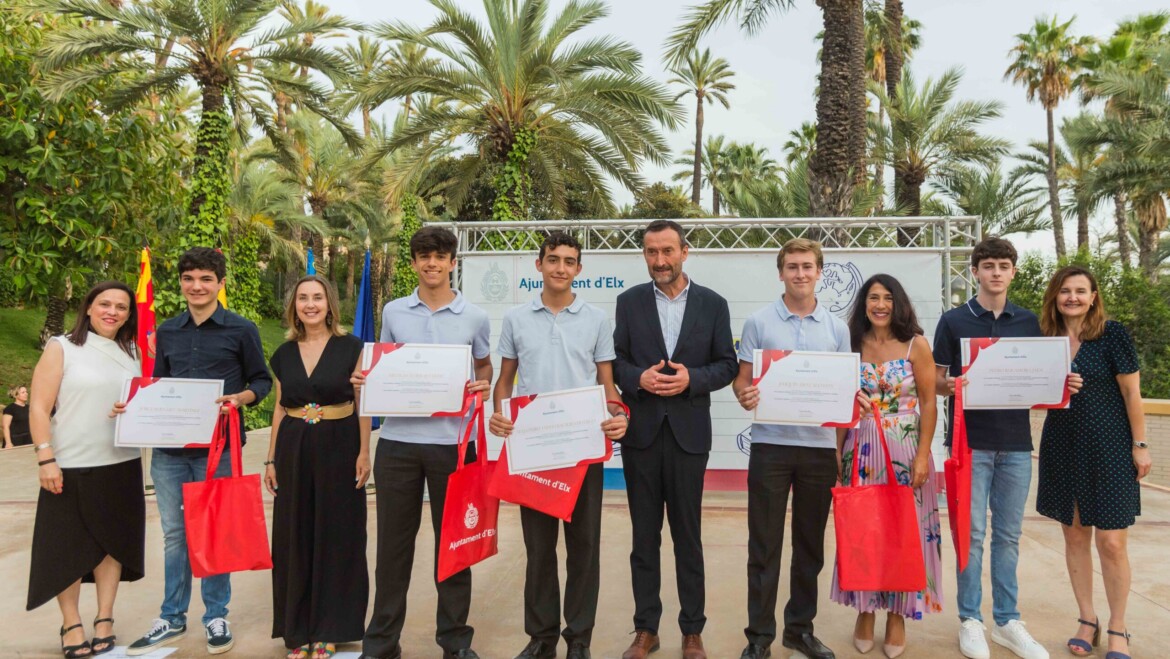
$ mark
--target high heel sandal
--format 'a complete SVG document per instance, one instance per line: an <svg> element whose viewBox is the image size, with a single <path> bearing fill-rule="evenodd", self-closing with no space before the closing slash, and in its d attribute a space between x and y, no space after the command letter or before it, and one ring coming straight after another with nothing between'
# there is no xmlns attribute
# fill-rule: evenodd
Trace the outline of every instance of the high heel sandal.
<svg viewBox="0 0 1170 659"><path fill-rule="evenodd" d="M61 650L65 659L79 659L92 656L92 649L88 640L79 644L66 646L64 643L64 636L70 631L74 629L83 628L83 624L79 623L66 628L62 626L59 633L62 645ZM84 650L88 650L90 652L80 653Z"/></svg>
<svg viewBox="0 0 1170 659"><path fill-rule="evenodd" d="M1100 638L1100 634L1099 619L1094 623L1078 618L1078 623L1093 628L1094 632L1091 642L1075 637L1071 638L1067 641L1066 645L1071 654L1078 656L1089 656L1094 648L1099 644Z"/></svg>
<svg viewBox="0 0 1170 659"><path fill-rule="evenodd" d="M286 654L286 659L310 659L312 650L311 645L307 644L291 650Z"/></svg>
<svg viewBox="0 0 1170 659"><path fill-rule="evenodd" d="M331 643L319 642L314 645L314 650L313 659L331 659L336 653L336 649L335 644Z"/></svg>
<svg viewBox="0 0 1170 659"><path fill-rule="evenodd" d="M1131 659L1129 654L1116 651L1108 651L1104 659ZM1128 646L1131 636L1128 631L1118 632L1110 629L1106 629L1109 635L1121 637L1125 638Z"/></svg>
<svg viewBox="0 0 1170 659"><path fill-rule="evenodd" d="M112 635L105 637L95 637L90 641L91 649L91 656L100 655L112 651L115 647L116 635ZM96 635L96 626L101 623L107 622L112 626L115 620L111 618L100 618L94 620L94 627ZM104 648L99 650L96 646L104 645Z"/></svg>

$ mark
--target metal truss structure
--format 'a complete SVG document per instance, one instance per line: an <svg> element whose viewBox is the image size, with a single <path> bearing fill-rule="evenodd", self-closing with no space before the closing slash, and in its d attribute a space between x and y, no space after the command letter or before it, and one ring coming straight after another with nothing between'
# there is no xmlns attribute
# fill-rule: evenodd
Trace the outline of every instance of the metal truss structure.
<svg viewBox="0 0 1170 659"><path fill-rule="evenodd" d="M796 218L732 218L675 220L685 229L692 250L704 253L728 253L778 250L789 239L803 237L819 240L828 252L839 250L895 252L936 252L942 258L945 281L939 283L945 309L974 294L974 284L968 265L971 250L982 236L981 218L974 216L944 216L939 217ZM546 221L435 223L454 231L459 238L459 255L488 251L507 253L537 251L548 231L561 230L573 234L588 252L636 252L641 250L641 235L648 220L550 220Z"/></svg>

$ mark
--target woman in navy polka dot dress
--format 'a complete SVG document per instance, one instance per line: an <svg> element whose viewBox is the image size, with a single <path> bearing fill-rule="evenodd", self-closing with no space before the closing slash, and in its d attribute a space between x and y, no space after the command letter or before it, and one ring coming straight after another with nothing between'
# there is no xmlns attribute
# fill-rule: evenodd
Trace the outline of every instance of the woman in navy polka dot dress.
<svg viewBox="0 0 1170 659"><path fill-rule="evenodd" d="M1044 425L1040 449L1037 511L1063 524L1068 571L1079 610L1080 628L1067 645L1072 655L1087 656L1098 643L1101 629L1093 604L1093 580L1092 547L1095 536L1110 613L1107 627L1108 659L1128 659L1128 638L1125 617L1131 574L1127 551L1127 529L1140 513L1139 480L1149 473L1151 460L1146 443L1137 353L1129 334L1120 323L1107 320L1093 273L1076 265L1059 269L1046 289L1040 321L1046 336L1067 336L1070 340L1074 371L1082 375L1084 384L1067 409L1049 411Z"/></svg>

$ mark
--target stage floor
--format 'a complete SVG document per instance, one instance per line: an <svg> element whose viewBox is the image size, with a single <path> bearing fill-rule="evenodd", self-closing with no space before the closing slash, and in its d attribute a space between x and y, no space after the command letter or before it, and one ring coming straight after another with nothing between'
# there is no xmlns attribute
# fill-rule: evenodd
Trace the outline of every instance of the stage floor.
<svg viewBox="0 0 1170 659"><path fill-rule="evenodd" d="M0 450L0 583L9 584L0 598L0 657L59 657L57 631L61 619L54 602L32 612L24 612L31 538L37 493L36 468L30 449ZM736 659L745 643L747 534L745 493L706 493L703 526L707 581L707 623L704 640L711 659ZM469 623L476 628L474 647L484 659L514 658L527 641L523 628L522 595L525 563L518 508L505 503L501 509L499 554L474 568L474 589ZM1170 657L1164 632L1170 628L1170 571L1163 565L1170 542L1170 492L1143 487L1143 515L1130 534L1130 555L1135 574L1128 615L1133 657ZM1067 655L1063 644L1076 627L1077 610L1066 578L1060 525L1037 515L1030 501L1021 543L1020 608L1031 632L1055 657ZM598 659L619 658L631 639L633 606L629 574L630 528L624 492L606 491L603 518L602 585L591 654ZM272 606L270 572L234 574L229 620L237 643L228 657L284 657L283 643L270 638ZM119 642L124 645L146 631L158 611L163 584L162 538L153 497L147 499L147 578L120 588L115 614ZM408 616L402 643L405 658L440 658L441 654L433 639L435 592L431 581L433 542L430 526L424 526L418 537ZM958 657L954 557L949 537L944 542L944 612L908 624L907 658ZM850 643L855 612L828 599L832 559L820 576L821 594L815 633L841 657L859 656ZM663 532L663 648L653 657L679 658L681 641L675 621L678 609L669 532ZM196 622L169 657L207 657L199 620L204 610L196 588L188 618ZM254 432L245 453L246 472L259 472L267 442L266 431ZM367 556L372 577L375 542L374 496L369 497ZM82 612L89 631L95 608L92 585L82 591ZM1099 571L1096 580L1097 611L1104 622L1108 613ZM789 552L786 544L779 609L786 600ZM990 621L990 583L984 574L984 617ZM1014 655L992 643L992 657L1005 659ZM826 538L826 556L833 556L832 524ZM773 657L791 656L778 642L773 647ZM360 651L358 643L339 647L343 651ZM879 646L868 656L881 656ZM878 643L883 622L879 617Z"/></svg>

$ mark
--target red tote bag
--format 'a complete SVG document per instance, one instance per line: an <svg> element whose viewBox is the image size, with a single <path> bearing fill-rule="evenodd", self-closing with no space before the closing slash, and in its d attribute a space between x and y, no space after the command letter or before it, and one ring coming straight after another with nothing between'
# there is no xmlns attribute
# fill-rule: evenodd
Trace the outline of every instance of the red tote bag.
<svg viewBox="0 0 1170 659"><path fill-rule="evenodd" d="M496 554L498 549L497 542L499 499L489 494L488 487L495 465L489 462L485 428L482 394L476 393L474 399L476 406L458 445L458 459L456 469L448 478L438 550L437 579L441 581ZM475 463L465 464L467 447L473 427L477 430L477 454Z"/></svg>
<svg viewBox="0 0 1170 659"><path fill-rule="evenodd" d="M238 415L233 408L230 414L221 414L209 453L206 480L183 483L184 517L191 573L198 578L233 572L272 569L272 563L261 493L260 474L241 475L241 439ZM232 473L231 477L215 478L215 474L224 449L230 444Z"/></svg>
<svg viewBox="0 0 1170 659"><path fill-rule="evenodd" d="M955 407L953 421L951 455L944 463L945 488L949 522L959 570L965 570L969 558L971 527L971 502L972 456L967 440L967 430L963 405L963 385L957 381L954 400Z"/></svg>
<svg viewBox="0 0 1170 659"><path fill-rule="evenodd" d="M613 442L606 438L606 454L599 459L583 461L575 466L552 470L521 474L510 474L507 467L507 445L502 449L489 485L489 494L501 500L527 507L570 523L587 470L591 464L608 461L613 455ZM537 395L512 398L511 420L515 421L519 410ZM629 417L629 411L626 405L617 401L606 401L608 403L620 405Z"/></svg>
<svg viewBox="0 0 1170 659"><path fill-rule="evenodd" d="M927 586L924 558L913 491L910 486L898 484L879 414L874 410L875 421L887 469L887 484L859 486L860 444L855 445L850 487L839 486L832 489L838 582L843 591L918 592Z"/></svg>

